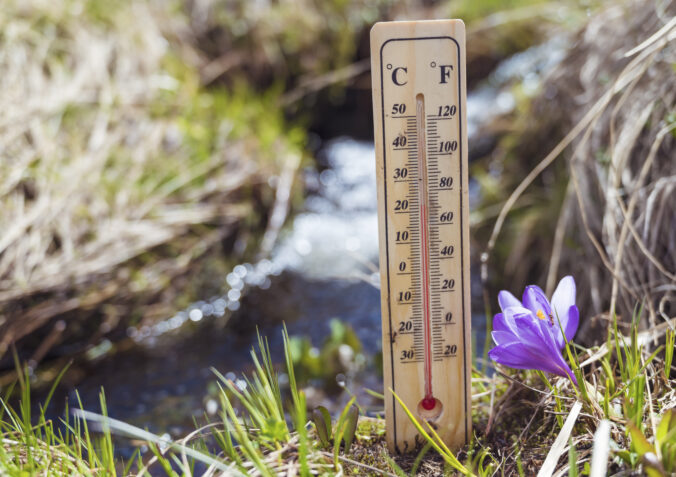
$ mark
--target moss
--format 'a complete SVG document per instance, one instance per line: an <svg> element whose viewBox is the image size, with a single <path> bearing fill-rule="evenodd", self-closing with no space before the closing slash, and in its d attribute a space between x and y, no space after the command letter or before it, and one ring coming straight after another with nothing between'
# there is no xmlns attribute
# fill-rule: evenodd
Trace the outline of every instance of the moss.
<svg viewBox="0 0 676 477"><path fill-rule="evenodd" d="M453 18L461 18L467 23L479 20L491 14L532 6L546 4L549 0L461 0L459 1L450 3L449 8Z"/></svg>
<svg viewBox="0 0 676 477"><path fill-rule="evenodd" d="M356 433L357 440L366 444L372 444L376 441L380 440L385 434L385 421L382 419L360 419L358 425Z"/></svg>

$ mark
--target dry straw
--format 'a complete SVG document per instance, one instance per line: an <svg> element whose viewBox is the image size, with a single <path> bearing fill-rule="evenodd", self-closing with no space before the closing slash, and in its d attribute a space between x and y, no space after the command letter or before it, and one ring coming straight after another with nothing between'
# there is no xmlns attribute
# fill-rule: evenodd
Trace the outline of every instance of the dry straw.
<svg viewBox="0 0 676 477"><path fill-rule="evenodd" d="M543 91L558 91L556 100L547 99L546 113L561 118L562 125L572 120L572 127L558 145L538 163L508 198L494 226L483 261L483 273L509 212L535 179L567 150L570 180L554 233L546 286L549 293L564 270L577 278L582 302L587 315L599 314L609 310L628 320L637 304L645 305L650 326L669 318L676 304L676 80L673 68L676 57L676 26L673 2L652 3L635 2L612 7L592 19L577 40L575 47L543 86ZM588 319L579 333L585 336L594 324ZM626 31L617 28L619 24L625 25Z"/></svg>
<svg viewBox="0 0 676 477"><path fill-rule="evenodd" d="M230 138L231 125L225 118L216 132L216 145L208 157L197 160L185 146L178 118L165 98L180 98L179 81L166 70L168 58L192 59L183 27L152 2L122 2L117 6L105 4L106 18L97 18L96 2L77 0L66 2L8 0L0 11L0 230L0 358L10 344L44 326L56 316L95 309L103 303L128 301L138 293L159 293L176 276L186 272L191 262L231 233L250 208L239 204L238 191L264 183L256 161L256 144ZM125 311L111 309L110 319L100 328L98 322L85 333L104 334L114 328ZM127 265L148 251L154 251L153 259ZM171 51L178 43L184 51ZM66 336L72 328L68 319ZM168 243L172 248L158 249Z"/></svg>

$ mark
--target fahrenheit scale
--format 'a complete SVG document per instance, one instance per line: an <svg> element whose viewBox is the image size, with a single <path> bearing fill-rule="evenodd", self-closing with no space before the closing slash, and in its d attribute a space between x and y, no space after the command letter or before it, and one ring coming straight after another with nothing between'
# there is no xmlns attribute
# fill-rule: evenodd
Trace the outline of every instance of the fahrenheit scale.
<svg viewBox="0 0 676 477"><path fill-rule="evenodd" d="M468 441L471 433L471 385L469 239L465 70L465 28L461 20L376 23L371 32L371 54L379 217L381 290L386 419L388 444L392 452L406 452L416 448L418 433L389 389L393 391L419 419L431 423L447 445L457 448Z"/></svg>

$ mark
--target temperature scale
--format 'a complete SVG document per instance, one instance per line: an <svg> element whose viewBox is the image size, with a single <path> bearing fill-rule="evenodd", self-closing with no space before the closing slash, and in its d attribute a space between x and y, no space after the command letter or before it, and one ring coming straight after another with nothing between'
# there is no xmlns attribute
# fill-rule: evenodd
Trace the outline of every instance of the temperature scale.
<svg viewBox="0 0 676 477"><path fill-rule="evenodd" d="M471 384L469 242L465 67L465 27L461 20L376 23L371 32L371 55L379 218L382 323L387 439L391 452L406 452L414 449L420 440L417 431L389 389L395 393L418 419L429 422L448 446L456 448L468 442L471 431Z"/></svg>

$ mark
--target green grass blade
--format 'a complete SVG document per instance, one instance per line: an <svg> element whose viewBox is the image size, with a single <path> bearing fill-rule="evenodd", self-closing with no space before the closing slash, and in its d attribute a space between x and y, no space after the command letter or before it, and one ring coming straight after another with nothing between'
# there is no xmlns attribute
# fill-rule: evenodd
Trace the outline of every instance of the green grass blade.
<svg viewBox="0 0 676 477"><path fill-rule="evenodd" d="M224 472L234 472L232 467L213 457L203 453L183 444L166 439L127 423L108 417L81 409L75 409L75 415L86 421L98 422L103 425L105 423L110 429L114 429L126 435L151 443L168 447L179 450L194 459ZM243 475L237 471L236 475Z"/></svg>
<svg viewBox="0 0 676 477"><path fill-rule="evenodd" d="M414 425L422 437L434 447L437 451L452 468L464 475L474 475L458 461L454 454L447 449L443 442L433 439L423 428L404 403L392 389L389 389L403 409L410 420ZM436 435L433 429L428 425L432 432Z"/></svg>

